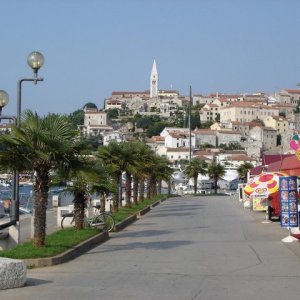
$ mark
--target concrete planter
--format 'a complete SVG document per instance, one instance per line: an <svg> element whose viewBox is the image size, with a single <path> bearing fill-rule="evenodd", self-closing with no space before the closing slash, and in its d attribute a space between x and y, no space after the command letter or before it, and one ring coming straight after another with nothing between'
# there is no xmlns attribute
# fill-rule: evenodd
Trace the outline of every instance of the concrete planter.
<svg viewBox="0 0 300 300"><path fill-rule="evenodd" d="M144 215L148 212L149 212L151 208L152 207L148 206L138 212L137 215L139 217Z"/></svg>
<svg viewBox="0 0 300 300"><path fill-rule="evenodd" d="M123 229L137 220L137 216L135 215L131 215L133 216L130 216L119 223L115 225L115 231L119 231Z"/></svg>
<svg viewBox="0 0 300 300"><path fill-rule="evenodd" d="M161 200L160 200L156 202L151 205L151 207L154 207L160 204L161 202Z"/></svg>
<svg viewBox="0 0 300 300"><path fill-rule="evenodd" d="M26 263L27 268L42 267L55 265L59 264L64 263L75 258L88 251L109 239L109 235L108 232L103 232L75 246L71 249L56 256L47 258L29 259L24 259L25 265Z"/></svg>

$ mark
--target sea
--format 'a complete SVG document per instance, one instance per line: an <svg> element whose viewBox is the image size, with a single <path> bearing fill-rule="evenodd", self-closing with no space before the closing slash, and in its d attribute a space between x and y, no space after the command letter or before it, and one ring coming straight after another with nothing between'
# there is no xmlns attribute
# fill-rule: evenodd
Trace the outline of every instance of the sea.
<svg viewBox="0 0 300 300"><path fill-rule="evenodd" d="M70 204L72 204L73 196L70 192L66 191L66 187L56 186L52 186L49 191L48 204L48 208L52 208L52 204L54 196L59 198L60 206L66 206ZM19 193L20 207L22 207L28 210L32 210L33 208L33 186L31 185L24 185L19 187ZM0 186L0 203L2 202L1 200L8 199L6 198L12 199L12 187L10 186Z"/></svg>

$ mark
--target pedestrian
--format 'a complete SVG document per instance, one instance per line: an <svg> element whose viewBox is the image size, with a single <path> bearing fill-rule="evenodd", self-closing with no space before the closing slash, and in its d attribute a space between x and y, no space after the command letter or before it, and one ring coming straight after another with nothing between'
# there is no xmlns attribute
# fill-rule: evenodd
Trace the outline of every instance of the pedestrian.
<svg viewBox="0 0 300 300"><path fill-rule="evenodd" d="M11 199L6 199L4 200L3 201L4 213L9 215L10 211L11 201Z"/></svg>

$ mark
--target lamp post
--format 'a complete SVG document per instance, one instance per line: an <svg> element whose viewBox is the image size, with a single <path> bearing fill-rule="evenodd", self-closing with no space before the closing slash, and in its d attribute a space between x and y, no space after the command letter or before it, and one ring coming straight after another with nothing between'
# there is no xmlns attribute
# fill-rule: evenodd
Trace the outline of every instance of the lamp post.
<svg viewBox="0 0 300 300"><path fill-rule="evenodd" d="M28 65L32 68L33 72L33 77L27 78L23 78L18 81L17 88L17 116L1 116L2 108L7 104L9 99L8 94L4 91L0 89L0 119L9 119L13 121L16 126L20 126L21 120L21 110L22 88L22 83L26 81L32 81L35 85L39 81L43 81L43 78L38 77L38 70L43 66L44 62L44 57L40 52L34 51L29 54L27 60ZM19 171L15 170L13 173L12 202L12 206L11 221L0 226L0 229L8 227L10 228L10 234L15 243L19 244L20 240L19 229L20 231L19 220Z"/></svg>
<svg viewBox="0 0 300 300"><path fill-rule="evenodd" d="M17 112L16 125L20 127L21 113L21 109L22 89L22 83L26 81L30 81L35 83L33 84L37 84L38 81L43 81L43 78L38 77L38 70L43 66L44 62L44 58L42 54L40 52L34 51L29 54L27 60L28 65L31 67L34 73L34 76L30 78L23 78L18 81L17 92ZM16 216L18 221L19 219L19 173L17 170L14 175L15 184L15 188L13 196L15 197L17 206L17 214Z"/></svg>
<svg viewBox="0 0 300 300"><path fill-rule="evenodd" d="M28 65L32 68L33 72L33 77L27 78L22 78L18 81L17 88L17 107L16 126L20 127L21 119L21 111L22 89L22 83L28 81L32 81L35 85L39 81L43 81L43 78L38 77L38 70L43 66L44 62L44 57L40 52L34 51L29 54L27 60ZM14 239L18 245L20 241L19 230L19 207L20 203L19 198L19 171L15 170L13 174L13 180L14 184L13 193L13 199L15 199L14 204L15 202L15 207L12 209L15 214L15 219L17 222L16 226L11 226L15 228L11 231L13 231Z"/></svg>

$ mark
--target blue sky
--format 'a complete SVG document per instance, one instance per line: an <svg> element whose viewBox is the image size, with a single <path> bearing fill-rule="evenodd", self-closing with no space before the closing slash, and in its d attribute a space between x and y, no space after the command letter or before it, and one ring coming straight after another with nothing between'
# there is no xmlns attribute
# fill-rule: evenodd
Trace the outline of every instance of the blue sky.
<svg viewBox="0 0 300 300"><path fill-rule="evenodd" d="M50 112L68 114L80 108L87 102L94 102L99 108L103 108L103 99L110 97L112 91L141 91L149 89L150 75L153 59L156 59L160 82L160 89L176 89L183 95L188 95L190 84L194 94L206 94L214 92L227 93L242 93L263 92L270 93L286 88L296 89L300 79L300 21L299 16L300 0L148 0L0 0L1 13L0 89L6 90L10 96L10 103L3 110L3 114L15 114L17 82L20 78L31 76L31 71L26 62L28 54L35 49L42 52L45 58L45 64L38 74L44 78L44 82L35 85L30 82L23 83L22 96L22 110L29 108L41 115Z"/></svg>

